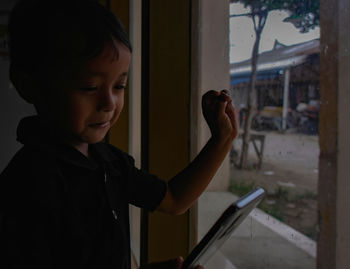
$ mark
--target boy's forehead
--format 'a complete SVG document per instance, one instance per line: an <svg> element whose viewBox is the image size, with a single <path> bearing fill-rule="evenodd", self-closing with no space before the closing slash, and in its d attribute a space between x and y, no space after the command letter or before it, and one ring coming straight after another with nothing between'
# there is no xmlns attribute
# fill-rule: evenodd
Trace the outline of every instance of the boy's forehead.
<svg viewBox="0 0 350 269"><path fill-rule="evenodd" d="M80 69L79 76L84 78L93 77L106 77L112 75L110 74L118 75L118 77L127 76L129 67L130 59L130 52L126 50L120 49L117 58L109 48L105 49L101 53L92 59L87 61L82 65Z"/></svg>
<svg viewBox="0 0 350 269"><path fill-rule="evenodd" d="M86 77L105 77L109 75L109 72L100 71L86 70L84 73L84 71L79 75ZM120 77L124 76L128 76L128 72L127 71L120 73Z"/></svg>

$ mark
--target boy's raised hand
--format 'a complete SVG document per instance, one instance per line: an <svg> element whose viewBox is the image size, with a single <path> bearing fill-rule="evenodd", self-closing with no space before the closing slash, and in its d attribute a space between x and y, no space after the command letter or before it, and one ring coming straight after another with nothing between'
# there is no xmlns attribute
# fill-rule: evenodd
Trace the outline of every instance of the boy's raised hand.
<svg viewBox="0 0 350 269"><path fill-rule="evenodd" d="M232 139L236 137L238 132L237 119L234 110L231 98L227 94L227 90L217 91L211 90L204 94L202 98L202 109L204 117L211 131L213 138L218 139L223 139L230 138Z"/></svg>
<svg viewBox="0 0 350 269"><path fill-rule="evenodd" d="M149 264L144 267L141 268L144 269L181 269L184 261L182 257L178 257L178 258L172 260L161 262L153 263ZM194 269L205 269L201 266L196 266L196 268Z"/></svg>

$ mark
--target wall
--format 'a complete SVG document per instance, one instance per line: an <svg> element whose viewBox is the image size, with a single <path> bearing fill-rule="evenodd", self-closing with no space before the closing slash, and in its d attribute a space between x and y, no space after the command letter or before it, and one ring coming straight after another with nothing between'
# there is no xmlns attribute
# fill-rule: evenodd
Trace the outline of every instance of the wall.
<svg viewBox="0 0 350 269"><path fill-rule="evenodd" d="M16 141L16 131L19 120L24 117L35 113L33 106L28 104L20 98L16 91L10 82L8 73L9 67L9 61L8 57L0 57L0 127L1 140L0 161L0 172L4 169L17 150L21 147L21 144ZM0 10L10 10L16 1L10 0L2 0L0 3ZM0 18L0 24L7 23L7 17L2 15Z"/></svg>
<svg viewBox="0 0 350 269"><path fill-rule="evenodd" d="M198 118L197 129L198 145L194 147L198 150L206 143L210 135L209 129L202 115L200 107L200 99L203 94L209 90L221 90L230 88L229 63L229 0L218 1L212 0L195 0L194 3L199 11L197 25L192 27L198 28L192 30L195 36L192 41L192 53L197 55L196 62L192 62L192 70L196 69L195 77L192 74L192 80L196 83L192 85L192 91L199 91L196 95L192 95L192 106L197 98L197 104L195 114L191 116ZM229 184L229 159L227 157L206 190L212 191L217 190L226 191Z"/></svg>

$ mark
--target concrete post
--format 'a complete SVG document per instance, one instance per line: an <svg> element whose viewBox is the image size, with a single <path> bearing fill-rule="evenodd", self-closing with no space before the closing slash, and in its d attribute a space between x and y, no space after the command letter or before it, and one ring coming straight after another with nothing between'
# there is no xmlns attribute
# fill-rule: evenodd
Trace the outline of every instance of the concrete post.
<svg viewBox="0 0 350 269"><path fill-rule="evenodd" d="M288 68L284 70L284 85L283 98L283 102L282 121L282 130L286 130L287 128L287 119L289 104L289 91L290 73L290 69Z"/></svg>
<svg viewBox="0 0 350 269"><path fill-rule="evenodd" d="M343 269L350 268L350 217L349 213L350 203L349 195L350 191L349 170L350 150L350 128L348 116L350 113L350 108L349 104L350 100L350 78L349 74L350 66L350 34L347 26L350 24L350 2L347 0L340 0L339 5L339 46L338 50L339 70L339 84L338 117L339 121L338 130L338 175L337 198L336 202L337 208L337 224L336 228L337 232L336 245L336 269Z"/></svg>
<svg viewBox="0 0 350 269"><path fill-rule="evenodd" d="M349 209L350 205L349 195L350 189L349 172L350 144L349 140L350 130L348 116L350 112L349 102L350 98L349 90L350 80L348 73L350 66L350 34L347 28L349 22L350 4L348 0L321 0L321 15L321 57L320 74L321 94L319 135L320 147L320 157L319 166L320 170L318 196L319 194L320 232L318 243L317 264L317 269L343 269L350 268L350 233L349 229L350 223Z"/></svg>

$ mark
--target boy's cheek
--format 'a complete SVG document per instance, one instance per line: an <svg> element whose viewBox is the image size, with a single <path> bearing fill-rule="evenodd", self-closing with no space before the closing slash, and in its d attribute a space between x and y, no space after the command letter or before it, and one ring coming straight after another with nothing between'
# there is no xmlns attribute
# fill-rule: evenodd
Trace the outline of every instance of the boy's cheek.
<svg viewBox="0 0 350 269"><path fill-rule="evenodd" d="M119 118L119 115L115 114L110 122L110 126L111 128L114 124L115 125Z"/></svg>

